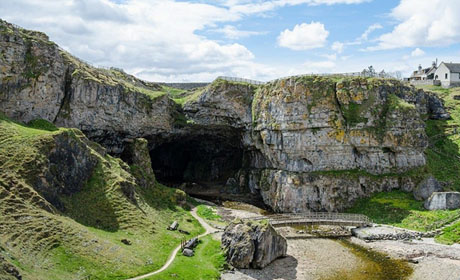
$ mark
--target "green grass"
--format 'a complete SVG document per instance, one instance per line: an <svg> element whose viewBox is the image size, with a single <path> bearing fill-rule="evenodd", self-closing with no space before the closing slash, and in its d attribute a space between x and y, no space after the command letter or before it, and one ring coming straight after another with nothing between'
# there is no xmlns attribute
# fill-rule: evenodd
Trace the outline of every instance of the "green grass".
<svg viewBox="0 0 460 280"><path fill-rule="evenodd" d="M460 221L448 227L443 230L442 234L439 235L435 237L435 240L440 243L447 244L451 245L449 244L459 243L460 245Z"/></svg>
<svg viewBox="0 0 460 280"><path fill-rule="evenodd" d="M149 278L151 280L157 279L166 280L170 279L179 280L205 280L220 279L220 273L225 263L225 258L220 246L220 242L207 235L201 239L202 243L199 244L195 250L195 255L192 257L185 257L179 251L178 255L170 267L166 270L156 275Z"/></svg>
<svg viewBox="0 0 460 280"><path fill-rule="evenodd" d="M154 182L148 187L137 186L128 166L119 159L99 154L91 148L90 142L78 130L57 128L42 120L26 125L11 121L0 115L0 187L0 245L26 279L43 280L76 279L91 275L91 279L123 279L155 270L163 265L171 252L185 236L177 231L172 232L165 229L172 221L177 220L181 228L190 232L192 237L205 231L197 221L185 210L177 205L178 200L183 200L183 194ZM56 136L67 135L74 143L92 151L98 158L99 162L91 177L81 191L70 195L60 194L61 210L53 209L50 205L33 187L32 182L49 165L47 155L54 145ZM135 189L135 202L128 198L122 190L127 187ZM133 243L127 246L120 241L126 238Z"/></svg>
<svg viewBox="0 0 460 280"><path fill-rule="evenodd" d="M199 97L204 93L205 89L203 88L198 88L185 95L183 93L182 95L176 94L171 95L173 101L177 104L181 106L184 106L186 103L198 100Z"/></svg>
<svg viewBox="0 0 460 280"><path fill-rule="evenodd" d="M460 218L460 210L444 210L428 211L423 208L423 203L414 199L412 193L407 193L399 191L377 193L369 198L364 198L357 201L353 207L346 211L350 213L357 213L366 215L373 220L374 223L394 225L394 226L421 231L428 231L433 230Z"/></svg>
<svg viewBox="0 0 460 280"><path fill-rule="evenodd" d="M197 208L197 214L201 217L205 219L213 221L217 221L221 219L222 218L221 216L216 214L214 209L210 206L204 205L198 205Z"/></svg>
<svg viewBox="0 0 460 280"><path fill-rule="evenodd" d="M440 87L432 86L425 86L421 88L436 92L444 101L446 107L451 115L452 119L448 120L428 120L426 123L426 130L427 134L430 138L431 146L425 151L427 159L427 170L437 179L448 183L448 190L460 191L460 134L457 132L460 132L460 101L453 98L454 95L460 95L460 88L445 89Z"/></svg>

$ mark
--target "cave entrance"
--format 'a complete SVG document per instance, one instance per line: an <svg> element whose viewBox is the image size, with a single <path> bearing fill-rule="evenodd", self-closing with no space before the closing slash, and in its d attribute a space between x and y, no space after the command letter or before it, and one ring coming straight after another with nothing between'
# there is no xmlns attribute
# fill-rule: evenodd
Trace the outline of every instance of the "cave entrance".
<svg viewBox="0 0 460 280"><path fill-rule="evenodd" d="M244 152L241 143L240 135L217 135L204 134L202 135L192 135L179 137L162 143L153 148L150 153L152 161L152 166L159 182L170 187L179 187L191 195L207 197L218 196L223 193L228 193L235 192L234 188L240 188L240 186L229 186L229 182L229 178L234 178L237 172L242 168L243 156ZM236 179L230 181L236 183Z"/></svg>

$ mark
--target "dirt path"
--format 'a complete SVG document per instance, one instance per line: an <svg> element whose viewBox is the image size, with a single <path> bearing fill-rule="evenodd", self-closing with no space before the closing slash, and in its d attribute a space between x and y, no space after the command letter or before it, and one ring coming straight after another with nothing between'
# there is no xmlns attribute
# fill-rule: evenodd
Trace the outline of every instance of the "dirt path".
<svg viewBox="0 0 460 280"><path fill-rule="evenodd" d="M176 247L168 258L167 262L159 269L149 273L132 278L126 280L137 280L144 279L157 274L167 269L173 262L177 254L181 248L180 244L179 246ZM197 215L197 209L195 206L190 212L193 217L198 220L201 225L205 230L206 231L202 234L198 235L197 238L200 238L213 233L217 232L218 230L209 225L206 221Z"/></svg>

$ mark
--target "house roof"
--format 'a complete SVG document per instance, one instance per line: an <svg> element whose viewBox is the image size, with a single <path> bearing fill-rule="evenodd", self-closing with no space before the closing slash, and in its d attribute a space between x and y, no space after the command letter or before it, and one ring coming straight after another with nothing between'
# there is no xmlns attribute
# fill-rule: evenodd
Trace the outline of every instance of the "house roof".
<svg viewBox="0 0 460 280"><path fill-rule="evenodd" d="M443 62L446 67L450 70L450 72L456 73L460 73L460 63L445 63Z"/></svg>

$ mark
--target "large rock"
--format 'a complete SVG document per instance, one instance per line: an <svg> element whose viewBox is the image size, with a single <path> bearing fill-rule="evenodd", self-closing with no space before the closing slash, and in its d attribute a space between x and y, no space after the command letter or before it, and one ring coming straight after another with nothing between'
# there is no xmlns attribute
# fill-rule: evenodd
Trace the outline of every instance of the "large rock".
<svg viewBox="0 0 460 280"><path fill-rule="evenodd" d="M459 209L460 207L460 192L435 192L424 202L424 207L429 210L448 210Z"/></svg>
<svg viewBox="0 0 460 280"><path fill-rule="evenodd" d="M286 256L287 247L287 243L286 239L277 233L274 228L265 221L260 221L256 222L252 221L248 221L244 222L234 222L227 226L222 237L222 246L226 251L227 261L233 266L237 268L261 268L265 267L277 258Z"/></svg>
<svg viewBox="0 0 460 280"><path fill-rule="evenodd" d="M414 198L421 201L424 200L428 199L433 193L434 192L440 192L444 189L443 188L439 182L432 176L431 176L419 183L419 184L412 194L414 194Z"/></svg>

